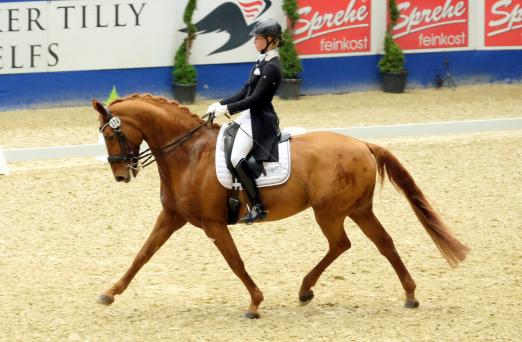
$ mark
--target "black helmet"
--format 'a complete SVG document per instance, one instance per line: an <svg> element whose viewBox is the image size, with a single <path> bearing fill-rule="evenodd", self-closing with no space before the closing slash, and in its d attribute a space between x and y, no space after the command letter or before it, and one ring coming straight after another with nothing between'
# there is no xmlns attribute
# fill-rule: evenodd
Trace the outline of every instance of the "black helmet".
<svg viewBox="0 0 522 342"><path fill-rule="evenodd" d="M274 19L270 18L259 22L255 25L253 29L250 33L251 36L257 35L265 37L271 36L275 39L280 39L282 34L282 29L280 24Z"/></svg>

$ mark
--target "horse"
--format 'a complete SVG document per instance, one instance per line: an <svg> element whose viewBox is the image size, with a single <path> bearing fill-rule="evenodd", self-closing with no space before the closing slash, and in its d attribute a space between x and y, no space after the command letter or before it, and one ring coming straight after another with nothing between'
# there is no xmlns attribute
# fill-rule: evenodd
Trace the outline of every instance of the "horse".
<svg viewBox="0 0 522 342"><path fill-rule="evenodd" d="M234 273L243 283L250 295L250 302L244 316L251 319L260 318L259 307L265 297L248 273L227 226L228 198L229 191L218 182L215 167L215 151L220 125L204 120L177 102L146 94L134 94L114 101L107 107L93 99L92 104L96 111L107 150L110 166L116 182L128 182L139 173L140 145L144 140L150 148L149 158L153 156L157 165L160 181L161 210L150 235L122 277L97 297L97 302L104 305L113 304L115 295L121 295L140 269L169 238L173 233L188 223L203 230L219 250ZM382 185L386 175L392 183L407 199L418 219L451 267L455 267L466 258L469 248L457 240L447 225L429 203L407 170L390 151L378 145L330 132L312 132L291 137L291 175L284 184L259 189L268 214L264 221L274 221L289 217L311 207L317 222L328 242L328 249L325 255L303 279L298 294L301 305L308 304L314 297L313 288L321 275L332 262L352 246L344 229L345 218L349 217L376 246L379 251L392 265L405 291L405 308L417 308L420 302L415 298L416 285L400 257L389 234L385 230L372 210L373 198L378 174ZM246 196L240 195L240 211L246 212Z"/></svg>

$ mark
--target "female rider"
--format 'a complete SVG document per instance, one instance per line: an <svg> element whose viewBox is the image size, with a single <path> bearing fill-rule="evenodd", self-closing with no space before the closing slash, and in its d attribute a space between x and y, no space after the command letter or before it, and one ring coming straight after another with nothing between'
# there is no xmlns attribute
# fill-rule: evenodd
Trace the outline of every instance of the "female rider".
<svg viewBox="0 0 522 342"><path fill-rule="evenodd" d="M213 113L217 117L227 114L241 113L235 121L240 126L234 141L230 159L237 173L239 179L252 205L249 213L239 221L250 224L257 220L261 220L266 217L266 212L260 199L254 173L249 167L245 157L252 151L257 162L278 162L279 121L271 102L281 82L282 75L277 48L281 43L282 28L274 19L267 19L256 24L251 33L254 37L254 44L256 49L260 54L258 59L250 74L250 78L241 90L234 95L209 106L207 113Z"/></svg>

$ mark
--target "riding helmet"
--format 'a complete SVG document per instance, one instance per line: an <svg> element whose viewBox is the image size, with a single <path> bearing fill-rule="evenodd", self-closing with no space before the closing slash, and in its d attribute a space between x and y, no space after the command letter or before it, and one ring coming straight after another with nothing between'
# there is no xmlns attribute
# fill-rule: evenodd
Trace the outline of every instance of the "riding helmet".
<svg viewBox="0 0 522 342"><path fill-rule="evenodd" d="M282 34L282 30L281 25L274 19L271 18L258 22L250 33L251 36L257 35L258 36L268 37L269 36L275 39L280 39Z"/></svg>

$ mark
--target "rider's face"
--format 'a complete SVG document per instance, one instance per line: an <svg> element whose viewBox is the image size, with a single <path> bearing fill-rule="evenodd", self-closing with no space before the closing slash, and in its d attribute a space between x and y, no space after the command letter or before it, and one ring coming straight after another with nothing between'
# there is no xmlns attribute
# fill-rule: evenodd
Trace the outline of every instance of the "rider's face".
<svg viewBox="0 0 522 342"><path fill-rule="evenodd" d="M254 39L254 44L257 51L260 52L267 47L267 41L265 37L261 36L255 36Z"/></svg>

